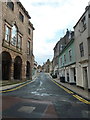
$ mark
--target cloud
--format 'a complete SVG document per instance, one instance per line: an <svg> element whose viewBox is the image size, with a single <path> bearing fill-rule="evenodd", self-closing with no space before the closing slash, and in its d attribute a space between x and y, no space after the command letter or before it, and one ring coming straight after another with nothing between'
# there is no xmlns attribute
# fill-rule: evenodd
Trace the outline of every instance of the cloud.
<svg viewBox="0 0 90 120"><path fill-rule="evenodd" d="M66 0L68 1L62 0L20 0L26 9L29 13L31 17L31 21L33 24L35 28L34 35L34 54L36 58L36 61L40 64L46 61L46 58L52 58L53 54L53 49L56 43L60 38L61 36L62 38L65 33L66 29L68 28L72 30L73 28L73 27L79 19L85 10L86 5L88 5L88 0Z"/></svg>

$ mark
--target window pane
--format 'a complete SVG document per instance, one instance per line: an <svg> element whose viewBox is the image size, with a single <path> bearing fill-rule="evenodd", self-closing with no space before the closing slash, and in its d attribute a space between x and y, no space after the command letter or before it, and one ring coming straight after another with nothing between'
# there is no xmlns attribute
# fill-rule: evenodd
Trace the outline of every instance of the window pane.
<svg viewBox="0 0 90 120"><path fill-rule="evenodd" d="M12 37L11 44L15 46L16 46L17 40L17 29L15 25L12 27Z"/></svg>
<svg viewBox="0 0 90 120"><path fill-rule="evenodd" d="M28 41L27 46L27 53L30 54L30 41Z"/></svg>
<svg viewBox="0 0 90 120"><path fill-rule="evenodd" d="M5 36L5 40L9 42L10 40L10 28L6 26Z"/></svg>
<svg viewBox="0 0 90 120"><path fill-rule="evenodd" d="M24 21L24 17L20 11L19 13L19 19L23 22Z"/></svg>
<svg viewBox="0 0 90 120"><path fill-rule="evenodd" d="M10 1L11 2L7 2L8 7L13 11L14 9L14 3Z"/></svg>
<svg viewBox="0 0 90 120"><path fill-rule="evenodd" d="M21 46L22 41L22 37L19 35L18 36L18 44L17 45L19 49L20 49L22 45Z"/></svg>

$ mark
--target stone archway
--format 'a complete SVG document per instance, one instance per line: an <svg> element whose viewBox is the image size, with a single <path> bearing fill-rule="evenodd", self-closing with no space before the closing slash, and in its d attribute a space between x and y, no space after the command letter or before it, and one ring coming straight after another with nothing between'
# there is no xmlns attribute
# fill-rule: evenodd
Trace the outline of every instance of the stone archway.
<svg viewBox="0 0 90 120"><path fill-rule="evenodd" d="M26 70L26 78L29 79L30 79L30 63L31 62L27 61Z"/></svg>
<svg viewBox="0 0 90 120"><path fill-rule="evenodd" d="M10 52L3 51L2 54L2 80L9 80L11 76L10 77L11 69L11 65L12 59L10 54L8 53Z"/></svg>
<svg viewBox="0 0 90 120"><path fill-rule="evenodd" d="M20 56L17 56L14 61L14 79L20 80L22 75L21 76L22 70L22 60Z"/></svg>

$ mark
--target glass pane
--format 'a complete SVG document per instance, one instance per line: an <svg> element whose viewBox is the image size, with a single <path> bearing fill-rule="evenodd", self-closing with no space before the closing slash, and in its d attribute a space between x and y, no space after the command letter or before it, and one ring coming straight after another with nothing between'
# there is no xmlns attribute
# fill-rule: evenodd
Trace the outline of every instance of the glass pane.
<svg viewBox="0 0 90 120"><path fill-rule="evenodd" d="M11 43L16 46L17 40L17 30L16 26L13 26L12 29L12 39Z"/></svg>
<svg viewBox="0 0 90 120"><path fill-rule="evenodd" d="M21 48L21 44L22 40L21 36L18 35L18 48Z"/></svg>
<svg viewBox="0 0 90 120"><path fill-rule="evenodd" d="M5 40L9 42L10 38L10 28L6 26L5 36Z"/></svg>

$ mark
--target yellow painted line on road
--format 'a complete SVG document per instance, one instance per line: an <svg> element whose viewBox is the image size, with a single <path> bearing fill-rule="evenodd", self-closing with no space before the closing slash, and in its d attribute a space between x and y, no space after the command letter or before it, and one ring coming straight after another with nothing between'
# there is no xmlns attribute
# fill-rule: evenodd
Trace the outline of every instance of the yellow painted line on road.
<svg viewBox="0 0 90 120"><path fill-rule="evenodd" d="M90 101L86 100L78 95L75 94L74 93L61 85L56 82L57 81L51 80L53 82L61 88L63 89L70 94L74 94L73 96L74 97L78 99L80 101L87 104L90 104Z"/></svg>
<svg viewBox="0 0 90 120"><path fill-rule="evenodd" d="M3 93L13 91L21 88L35 81L34 79L33 81L31 81L22 85L18 86L19 87L12 88L8 90L0 91L0 93Z"/></svg>
<svg viewBox="0 0 90 120"><path fill-rule="evenodd" d="M81 97L77 95L72 95L80 101L87 104L90 104L90 102Z"/></svg>
<svg viewBox="0 0 90 120"><path fill-rule="evenodd" d="M61 88L63 89L70 94L73 94L73 92L64 87L58 83L53 80L50 81L52 81Z"/></svg>

